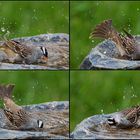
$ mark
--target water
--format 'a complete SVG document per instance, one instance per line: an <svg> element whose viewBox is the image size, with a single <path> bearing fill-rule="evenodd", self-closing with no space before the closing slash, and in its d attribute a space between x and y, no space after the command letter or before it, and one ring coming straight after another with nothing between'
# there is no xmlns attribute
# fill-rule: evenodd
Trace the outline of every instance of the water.
<svg viewBox="0 0 140 140"><path fill-rule="evenodd" d="M108 52L105 51L102 53L106 54Z"/></svg>
<svg viewBox="0 0 140 140"><path fill-rule="evenodd" d="M104 110L102 108L101 110L101 114L104 114Z"/></svg>
<svg viewBox="0 0 140 140"><path fill-rule="evenodd" d="M127 101L127 105L133 106L132 105L133 103L136 104L138 103L136 102L138 97L137 93L134 87L134 86L129 85L129 86L124 89L122 99L126 101L123 102Z"/></svg>
<svg viewBox="0 0 140 140"><path fill-rule="evenodd" d="M126 98L124 94L123 99L124 101Z"/></svg>
<svg viewBox="0 0 140 140"><path fill-rule="evenodd" d="M4 32L7 30L3 27L1 27L1 31Z"/></svg>

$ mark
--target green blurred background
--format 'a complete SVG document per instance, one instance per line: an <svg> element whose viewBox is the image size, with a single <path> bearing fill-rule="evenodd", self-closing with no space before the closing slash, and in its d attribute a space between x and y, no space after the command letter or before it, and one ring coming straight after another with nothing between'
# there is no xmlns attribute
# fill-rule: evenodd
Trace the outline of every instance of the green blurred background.
<svg viewBox="0 0 140 140"><path fill-rule="evenodd" d="M67 1L1 1L0 4L0 30L1 34L5 34L1 31L4 31L4 29L6 33L7 29L10 33L10 38L25 36L30 36L47 33L69 33L69 2Z"/></svg>
<svg viewBox="0 0 140 140"><path fill-rule="evenodd" d="M75 127L78 123L79 123L84 119L90 116L92 116L96 114L103 114L101 113L107 114L121 110L124 108L130 107L135 105L140 104L140 72L138 71L126 71L128 72L122 71L72 71L71 74L71 78L70 87L71 85L70 94L70 116L71 124L70 122L71 130L72 132Z"/></svg>
<svg viewBox="0 0 140 140"><path fill-rule="evenodd" d="M13 93L15 102L20 105L36 104L39 103L55 101L68 101L69 99L69 82L68 84L69 73L66 71L0 71L0 84L15 84L15 87ZM2 106L2 101L1 104Z"/></svg>
<svg viewBox="0 0 140 140"><path fill-rule="evenodd" d="M93 41L89 39L89 35L91 31L95 28L95 26L101 22L106 19L111 19L113 20L113 24L117 29L118 31L122 31L123 27L124 28L133 34L140 34L140 30L139 26L140 20L140 2L138 1L80 1L82 2L78 1L77 2L71 1L70 7L71 7L70 11L70 15L71 21L70 19L71 25L70 23L71 31L70 29L71 39L71 68L75 69L79 68L79 66L86 55L90 52L91 48L101 41L102 40L97 39Z"/></svg>

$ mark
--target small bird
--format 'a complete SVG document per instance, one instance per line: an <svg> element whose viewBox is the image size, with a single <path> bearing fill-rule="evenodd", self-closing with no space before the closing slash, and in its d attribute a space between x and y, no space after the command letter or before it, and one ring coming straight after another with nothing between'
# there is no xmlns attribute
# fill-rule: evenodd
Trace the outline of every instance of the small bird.
<svg viewBox="0 0 140 140"><path fill-rule="evenodd" d="M14 87L15 86L11 84L5 85L0 84L0 97L4 102L4 112L7 118L11 124L13 129L24 130L41 130L39 129L43 128L43 121L35 117L37 116L32 112L25 111L21 106L16 105L12 99L12 92Z"/></svg>
<svg viewBox="0 0 140 140"><path fill-rule="evenodd" d="M140 115L140 106L136 106L134 107L125 109L115 114L114 117L112 117L108 118L108 124L112 125L116 125L117 127L124 128L128 128L136 126L134 127L140 127L140 117L139 119Z"/></svg>
<svg viewBox="0 0 140 140"><path fill-rule="evenodd" d="M126 35L125 36L115 30L115 29L112 25L112 20L110 19L108 20L106 20L101 23L102 24L97 25L93 32L91 32L90 37L92 40L95 37L106 39L110 39L115 42L117 48L118 48L120 55L122 58L126 58L132 60L139 60L140 58L140 42L138 42L134 36L127 32L128 31L123 30Z"/></svg>
<svg viewBox="0 0 140 140"><path fill-rule="evenodd" d="M41 47L26 46L25 44L21 44L20 42L13 40L6 40L3 44L1 48L5 49L4 51L6 55L7 53L7 57L9 57L9 61L12 63L21 62L27 64L34 64L43 63L47 63L48 56L48 52L46 48L41 46Z"/></svg>

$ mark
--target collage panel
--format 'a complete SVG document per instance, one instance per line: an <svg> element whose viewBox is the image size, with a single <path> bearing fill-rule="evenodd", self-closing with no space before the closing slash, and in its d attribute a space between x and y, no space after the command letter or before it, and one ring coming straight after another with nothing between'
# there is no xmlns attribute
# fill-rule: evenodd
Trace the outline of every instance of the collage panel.
<svg viewBox="0 0 140 140"><path fill-rule="evenodd" d="M0 8L1 9L0 16L0 26L1 24L0 31L0 63L1 61L0 69L14 69L18 70L25 69L30 69L61 70L59 69L65 70L69 69L69 1L0 1Z"/></svg>
<svg viewBox="0 0 140 140"><path fill-rule="evenodd" d="M3 139L43 139L65 139L69 137L69 79L69 71L1 71L0 74L0 107L0 138Z"/></svg>
<svg viewBox="0 0 140 140"><path fill-rule="evenodd" d="M140 1L80 1L82 2L76 1L70 1L70 19L72 19L70 22L71 46L70 51L71 57L71 61L70 65L71 69L93 70L104 69L124 69L122 70L131 69L139 69L139 61L140 57L139 48L139 36L140 28L139 30L140 8Z"/></svg>
<svg viewBox="0 0 140 140"><path fill-rule="evenodd" d="M139 81L139 77L140 71L71 71L70 76L71 74L70 89L70 126L71 138L76 139L134 139L140 137L139 132L139 114L140 110L139 101L140 96L139 92L140 90Z"/></svg>
<svg viewBox="0 0 140 140"><path fill-rule="evenodd" d="M69 48L69 1L1 1L0 4L0 44L0 139L69 139L69 130L70 126L69 115Z"/></svg>

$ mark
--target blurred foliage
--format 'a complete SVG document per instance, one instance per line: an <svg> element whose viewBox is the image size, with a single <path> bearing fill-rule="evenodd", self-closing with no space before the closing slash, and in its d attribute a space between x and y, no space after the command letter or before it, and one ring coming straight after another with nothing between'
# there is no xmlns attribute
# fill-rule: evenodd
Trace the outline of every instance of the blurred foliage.
<svg viewBox="0 0 140 140"><path fill-rule="evenodd" d="M71 1L70 7L71 7L70 11L71 25L70 23L71 31L70 29L71 39L71 68L75 69L78 68L82 61L90 51L93 46L98 45L96 44L102 40L97 39L93 41L89 39L89 36L91 32L95 27L98 24L107 19L111 19L113 20L113 24L118 31L122 31L123 27L124 28L133 34L140 34L140 30L139 26L140 20L140 2L138 1L84 1L78 2Z"/></svg>
<svg viewBox="0 0 140 140"><path fill-rule="evenodd" d="M0 4L0 23L1 35L3 30L11 32L10 33L10 38L25 36L30 36L47 33L69 33L69 2L65 1L1 1Z"/></svg>
<svg viewBox="0 0 140 140"><path fill-rule="evenodd" d="M57 101L68 101L69 99L69 86L68 82L69 74L67 71L0 71L0 84L15 84L15 87L13 93L15 102L20 105L34 104L46 102Z"/></svg>
<svg viewBox="0 0 140 140"><path fill-rule="evenodd" d="M92 116L96 114L100 114L104 113L107 114L121 110L124 108L127 108L135 105L140 104L140 87L139 83L140 79L140 72L138 71L126 71L128 72L122 71L72 71L71 74L71 80L70 84L71 88L70 99L70 110L71 130L72 132L75 127L78 123L79 123L84 119L90 116Z"/></svg>

